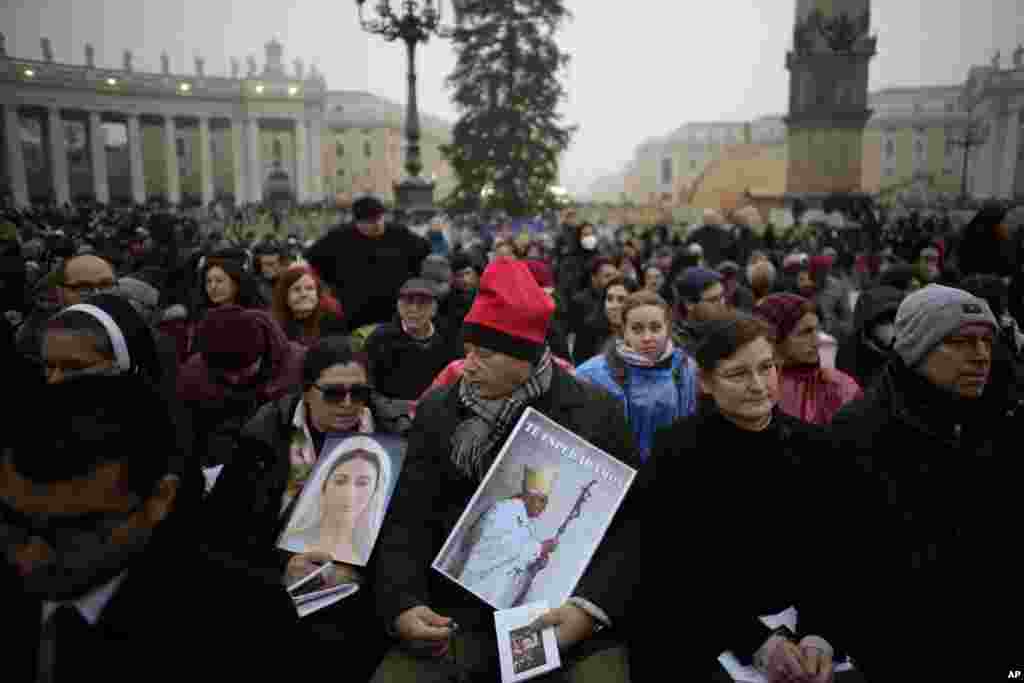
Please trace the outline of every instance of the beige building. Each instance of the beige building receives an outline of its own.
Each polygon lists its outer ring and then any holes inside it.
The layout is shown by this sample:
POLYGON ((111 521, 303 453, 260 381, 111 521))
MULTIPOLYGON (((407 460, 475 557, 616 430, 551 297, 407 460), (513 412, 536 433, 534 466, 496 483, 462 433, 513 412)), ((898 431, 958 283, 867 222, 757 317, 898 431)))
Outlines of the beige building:
MULTIPOLYGON (((82 64, 55 63, 49 39, 40 39, 41 59, 8 56, 0 33, 0 107, 3 117, 0 129, 0 194, 20 206, 42 201, 64 202, 88 198, 121 204, 142 203, 159 197, 174 204, 207 204, 218 199, 244 203, 283 198, 303 202, 335 199, 343 202, 366 191, 393 200, 393 185, 402 175, 404 108, 368 93, 328 90, 324 76, 295 59, 286 70, 283 45, 274 40, 266 44, 264 66, 249 57, 244 73, 238 60, 232 60, 230 75, 207 74, 203 58, 196 58, 192 73, 173 73, 165 53, 159 73, 137 71, 131 51, 125 51, 119 69, 95 64, 95 48, 86 44, 82 64)), ((426 176, 436 178, 439 198, 452 187, 450 168, 440 159, 439 146, 451 137, 446 122, 424 115, 422 149, 426 176)))

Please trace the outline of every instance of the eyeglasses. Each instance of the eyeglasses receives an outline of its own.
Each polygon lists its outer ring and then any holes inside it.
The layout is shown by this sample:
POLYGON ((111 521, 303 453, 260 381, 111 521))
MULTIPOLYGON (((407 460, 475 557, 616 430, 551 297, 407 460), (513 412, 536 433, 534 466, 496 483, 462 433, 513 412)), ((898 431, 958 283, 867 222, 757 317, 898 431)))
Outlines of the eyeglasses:
POLYGON ((434 298, 426 295, 418 295, 415 294, 411 295, 401 295, 398 300, 405 305, 428 306, 434 302, 434 298))
POLYGON ((105 281, 100 283, 81 282, 77 283, 67 283, 63 284, 64 288, 74 291, 81 295, 93 295, 107 292, 115 288, 115 283, 112 281, 105 281))
POLYGON ((364 384, 355 384, 351 385, 341 384, 322 386, 318 384, 313 384, 321 393, 325 402, 339 404, 343 402, 348 397, 354 403, 367 404, 371 400, 374 390, 370 385, 364 384))
POLYGON ((724 292, 718 295, 710 298, 702 298, 697 301, 697 303, 718 304, 724 304, 728 300, 724 292))
POLYGON ((101 543, 108 542, 113 531, 122 525, 143 507, 145 500, 138 499, 129 510, 115 512, 100 512, 77 515, 31 516, 17 511, 4 500, 0 498, 0 547, 26 544, 33 538, 39 538, 56 550, 63 547, 83 545, 84 537, 93 536, 101 543))

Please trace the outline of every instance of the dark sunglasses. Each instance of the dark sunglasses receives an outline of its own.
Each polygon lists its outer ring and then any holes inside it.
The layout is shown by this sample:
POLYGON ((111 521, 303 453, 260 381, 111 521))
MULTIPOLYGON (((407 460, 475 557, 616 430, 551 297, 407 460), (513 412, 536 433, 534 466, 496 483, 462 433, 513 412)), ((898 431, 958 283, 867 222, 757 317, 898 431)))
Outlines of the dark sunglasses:
POLYGON ((0 546, 25 544, 32 538, 40 538, 52 548, 57 549, 71 540, 87 535, 96 535, 104 542, 108 541, 111 532, 123 524, 146 504, 144 500, 138 500, 129 510, 116 512, 100 512, 77 515, 55 515, 44 518, 30 516, 16 510, 0 498, 0 546))
POLYGON ((373 388, 366 384, 355 384, 351 385, 341 384, 322 386, 318 384, 313 384, 321 393, 325 402, 332 403, 342 403, 348 396, 353 403, 367 404, 371 399, 373 392, 373 388))

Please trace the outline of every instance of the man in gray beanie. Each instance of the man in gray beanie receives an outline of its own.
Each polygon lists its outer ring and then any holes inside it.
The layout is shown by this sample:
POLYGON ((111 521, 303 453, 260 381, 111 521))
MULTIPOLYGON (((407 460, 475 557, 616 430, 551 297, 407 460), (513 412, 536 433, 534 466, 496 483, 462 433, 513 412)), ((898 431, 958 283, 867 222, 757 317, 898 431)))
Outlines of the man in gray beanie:
POLYGON ((892 358, 861 400, 847 405, 833 419, 837 491, 835 499, 838 537, 844 538, 844 577, 830 577, 842 589, 850 632, 845 641, 867 680, 981 680, 983 667, 973 655, 985 651, 985 661, 1003 661, 1019 652, 1018 634, 996 630, 997 616, 1021 609, 1016 573, 1018 564, 1009 557, 1008 541, 1017 536, 1018 464, 1013 440, 1024 401, 1006 369, 992 365, 997 322, 986 302, 962 290, 932 284, 907 296, 897 310, 892 358), (970 634, 958 626, 973 624, 970 634))

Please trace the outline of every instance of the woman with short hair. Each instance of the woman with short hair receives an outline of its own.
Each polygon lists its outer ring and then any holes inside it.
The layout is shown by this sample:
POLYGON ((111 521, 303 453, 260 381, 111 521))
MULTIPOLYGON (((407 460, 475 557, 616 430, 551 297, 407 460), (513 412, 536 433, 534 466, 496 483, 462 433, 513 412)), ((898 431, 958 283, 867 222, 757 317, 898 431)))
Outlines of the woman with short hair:
MULTIPOLYGON (((757 666, 768 679, 831 682, 843 611, 835 608, 828 565, 833 532, 829 495, 828 440, 821 428, 803 422, 778 410, 778 368, 771 324, 744 314, 710 322, 695 352, 700 386, 705 396, 697 413, 656 433, 651 455, 633 486, 625 513, 636 528, 627 533, 642 537, 674 520, 685 520, 685 542, 689 558, 687 584, 701 587, 686 603, 691 622, 702 624, 687 637, 687 660, 681 663, 678 651, 678 633, 641 618, 630 647, 635 680, 647 680, 658 672, 673 670, 680 679, 731 680, 717 659, 726 650, 742 664, 757 666), (768 627, 759 617, 778 614, 792 606, 799 612, 795 630, 768 627), (777 512, 795 510, 790 522, 778 524, 777 512)), ((679 588, 679 562, 666 562, 663 544, 638 541, 630 564, 641 577, 634 609, 642 616, 664 604, 665 597, 679 588)))

